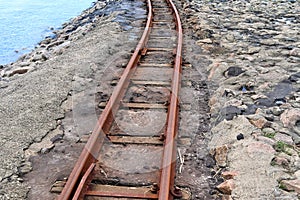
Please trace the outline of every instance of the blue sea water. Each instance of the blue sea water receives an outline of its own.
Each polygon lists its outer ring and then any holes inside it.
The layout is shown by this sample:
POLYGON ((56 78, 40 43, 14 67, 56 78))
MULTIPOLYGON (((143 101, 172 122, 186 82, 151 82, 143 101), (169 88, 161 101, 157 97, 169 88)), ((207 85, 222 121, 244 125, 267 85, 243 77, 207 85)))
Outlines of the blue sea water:
POLYGON ((51 28, 59 28, 63 23, 80 14, 84 10, 90 7, 94 1, 92 0, 15 0, 11 1, 5 0, 0 0, 0 64, 6 64, 15 61, 19 56, 32 50, 36 44, 47 36, 52 34, 51 28))

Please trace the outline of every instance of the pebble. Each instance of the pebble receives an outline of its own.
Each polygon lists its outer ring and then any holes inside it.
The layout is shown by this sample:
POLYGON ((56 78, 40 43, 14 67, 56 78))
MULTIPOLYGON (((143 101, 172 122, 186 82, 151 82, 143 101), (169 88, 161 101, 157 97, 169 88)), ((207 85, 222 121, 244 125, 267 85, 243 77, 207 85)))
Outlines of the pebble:
POLYGON ((18 169, 18 170, 21 176, 22 175, 23 175, 31 171, 32 169, 32 167, 31 162, 24 162, 18 169))
POLYGON ((238 175, 238 172, 232 171, 224 171, 226 172, 222 172, 222 177, 227 180, 229 179, 233 179, 234 177, 238 175))
POLYGON ((275 143, 276 142, 272 139, 268 137, 264 136, 257 136, 257 140, 265 143, 273 146, 275 143))
POLYGON ((237 135, 237 140, 241 140, 244 139, 244 135, 241 133, 237 135))
POLYGON ((195 43, 199 45, 204 44, 212 44, 213 42, 210 38, 206 38, 206 39, 199 40, 195 43))
POLYGON ((287 159, 283 157, 277 156, 273 158, 271 162, 274 164, 285 167, 288 167, 289 163, 288 159, 287 159))
POLYGON ((222 145, 224 146, 216 147, 215 149, 215 153, 214 158, 215 156, 216 164, 220 167, 226 167, 227 163, 227 157, 228 151, 229 149, 227 145, 222 145))
POLYGON ((268 121, 263 117, 259 117, 258 120, 256 117, 252 119, 249 119, 249 122, 258 128, 262 129, 263 128, 267 126, 268 125, 268 121))
POLYGON ((275 130, 273 128, 267 127, 265 128, 263 128, 262 131, 264 134, 269 134, 267 135, 274 134, 275 136, 275 130))
POLYGON ((41 154, 45 154, 50 152, 52 148, 53 149, 55 146, 55 144, 52 144, 47 147, 42 148, 40 151, 41 154))
POLYGON ((217 186, 217 189, 221 191, 223 193, 227 195, 231 195, 232 192, 235 187, 234 181, 231 179, 225 181, 224 182, 217 186))

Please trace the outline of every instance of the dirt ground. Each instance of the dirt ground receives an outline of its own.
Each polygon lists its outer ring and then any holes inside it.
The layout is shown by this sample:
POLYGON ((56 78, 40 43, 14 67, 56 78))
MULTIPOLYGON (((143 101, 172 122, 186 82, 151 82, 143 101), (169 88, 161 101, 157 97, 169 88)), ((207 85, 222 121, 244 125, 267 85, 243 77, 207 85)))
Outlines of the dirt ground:
MULTIPOLYGON (((184 27, 183 77, 181 95, 181 103, 190 105, 191 109, 183 110, 180 114, 179 141, 186 141, 178 144, 178 152, 176 184, 190 190, 192 194, 191 199, 297 199, 300 191, 299 128, 300 123, 299 90, 299 63, 300 59, 299 26, 300 1, 208 1, 196 0, 194 1, 175 1, 179 9, 184 27)), ((57 194, 50 192, 52 184, 67 177, 80 153, 101 111, 98 104, 108 99, 113 89, 111 82, 119 76, 130 56, 129 51, 134 49, 146 17, 145 1, 123 1, 106 3, 98 1, 95 5, 57 31, 57 38, 43 40, 32 53, 25 55, 16 62, 2 67, 0 74, 0 153, 0 199, 50 199, 54 199, 57 194)))

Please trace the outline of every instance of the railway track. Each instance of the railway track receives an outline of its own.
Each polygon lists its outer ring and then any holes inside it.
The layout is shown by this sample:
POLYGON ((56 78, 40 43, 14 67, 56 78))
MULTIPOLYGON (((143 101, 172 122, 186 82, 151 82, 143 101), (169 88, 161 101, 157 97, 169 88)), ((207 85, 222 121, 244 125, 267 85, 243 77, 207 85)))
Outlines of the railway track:
POLYGON ((172 0, 161 1, 157 0, 148 0, 148 15, 145 29, 141 38, 114 90, 108 102, 102 102, 103 110, 99 118, 98 122, 58 198, 59 200, 80 199, 157 199, 161 200, 178 199, 189 199, 184 191, 175 186, 176 142, 178 125, 179 103, 179 94, 181 78, 182 30, 179 14, 172 0))

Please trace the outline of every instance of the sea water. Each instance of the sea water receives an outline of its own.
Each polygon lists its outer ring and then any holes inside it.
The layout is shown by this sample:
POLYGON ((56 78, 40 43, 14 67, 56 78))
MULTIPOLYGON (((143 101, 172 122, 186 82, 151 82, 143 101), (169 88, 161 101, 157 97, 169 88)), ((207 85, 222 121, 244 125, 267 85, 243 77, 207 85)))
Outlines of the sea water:
POLYGON ((36 44, 47 36, 52 36, 52 30, 60 27, 63 23, 80 14, 84 10, 90 7, 94 1, 92 0, 11 0, 13 1, 5 0, 0 0, 0 64, 7 64, 16 60, 19 56, 32 50, 36 44))

